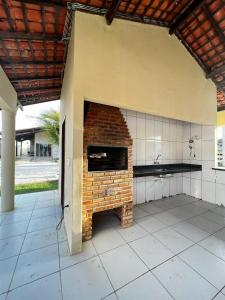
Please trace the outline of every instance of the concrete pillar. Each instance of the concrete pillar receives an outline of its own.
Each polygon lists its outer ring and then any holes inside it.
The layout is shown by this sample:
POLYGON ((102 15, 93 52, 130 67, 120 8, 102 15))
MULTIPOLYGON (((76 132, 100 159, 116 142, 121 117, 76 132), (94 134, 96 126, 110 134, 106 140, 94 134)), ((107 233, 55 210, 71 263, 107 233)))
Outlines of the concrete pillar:
POLYGON ((0 211, 5 212, 9 211, 14 209, 14 198, 15 176, 15 113, 10 111, 2 110, 2 146, 1 169, 1 194, 0 211))

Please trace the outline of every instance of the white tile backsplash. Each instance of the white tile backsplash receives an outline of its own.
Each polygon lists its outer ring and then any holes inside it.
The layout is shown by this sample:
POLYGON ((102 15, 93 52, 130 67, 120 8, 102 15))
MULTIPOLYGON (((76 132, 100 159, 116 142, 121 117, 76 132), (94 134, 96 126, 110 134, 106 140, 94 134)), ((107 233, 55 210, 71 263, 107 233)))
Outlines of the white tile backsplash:
POLYGON ((145 139, 146 137, 145 125, 146 121, 145 119, 138 117, 137 118, 137 136, 135 136, 139 139, 145 139))
POLYGON ((146 164, 152 164, 156 158, 159 153, 160 155, 160 163, 173 163, 180 162, 183 158, 183 151, 182 147, 183 137, 183 122, 154 116, 147 114, 137 113, 133 113, 127 110, 120 110, 126 118, 128 128, 134 143, 133 152, 133 157, 134 165, 146 164))
POLYGON ((133 159, 134 165, 148 165, 153 163, 159 153, 160 154, 159 163, 177 163, 182 162, 202 165, 202 172, 197 172, 178 174, 171 178, 163 179, 157 179, 153 177, 145 177, 134 179, 134 203, 141 203, 153 200, 160 199, 164 196, 173 195, 183 193, 202 199, 208 202, 216 203, 225 205, 225 172, 212 170, 215 165, 215 126, 193 124, 137 112, 128 110, 121 110, 126 119, 129 130, 133 140, 133 159), (194 139, 192 153, 190 153, 189 144, 189 139, 194 139))

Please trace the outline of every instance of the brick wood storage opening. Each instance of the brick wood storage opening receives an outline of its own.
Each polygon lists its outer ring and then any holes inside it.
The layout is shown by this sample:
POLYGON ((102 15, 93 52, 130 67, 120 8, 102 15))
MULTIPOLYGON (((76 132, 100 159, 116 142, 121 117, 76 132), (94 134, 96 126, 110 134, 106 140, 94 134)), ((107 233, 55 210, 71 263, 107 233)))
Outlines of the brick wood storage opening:
POLYGON ((101 212, 113 209, 118 215, 121 221, 121 227, 130 227, 133 223, 133 175, 132 152, 132 140, 130 136, 126 122, 119 108, 93 103, 85 102, 84 130, 83 165, 83 214, 82 218, 83 236, 83 240, 88 240, 92 238, 92 221, 94 213, 101 212), (120 170, 88 171, 88 159, 90 159, 90 155, 88 155, 88 146, 123 147, 127 147, 127 164, 126 169, 120 170))

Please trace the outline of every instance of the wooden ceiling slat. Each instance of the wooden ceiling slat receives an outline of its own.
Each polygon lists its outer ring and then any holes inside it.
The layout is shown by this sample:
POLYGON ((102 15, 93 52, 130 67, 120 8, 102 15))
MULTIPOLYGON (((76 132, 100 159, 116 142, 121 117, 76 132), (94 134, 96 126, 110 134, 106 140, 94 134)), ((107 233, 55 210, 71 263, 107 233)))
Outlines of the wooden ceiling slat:
POLYGON ((0 40, 6 39, 19 40, 41 40, 54 41, 58 41, 62 40, 60 36, 59 35, 49 34, 34 34, 27 32, 28 33, 14 32, 0 32, 0 40))
POLYGON ((147 14, 149 10, 152 6, 152 5, 154 2, 154 0, 150 0, 149 4, 146 6, 142 15, 142 17, 143 17, 147 14))
MULTIPOLYGON (((165 18, 165 20, 169 20, 172 15, 173 15, 173 11, 179 4, 179 2, 175 1, 171 1, 171 4, 169 8, 168 6, 168 12, 165 18)), ((178 12, 178 14, 181 13, 181 12, 183 9, 182 5, 180 9, 178 12)))
POLYGON ((35 65, 33 66, 38 65, 49 65, 47 66, 62 65, 63 63, 63 61, 39 61, 23 62, 14 62, 12 61, 8 62, 4 62, 0 61, 0 64, 3 66, 7 66, 5 67, 9 66, 10 67, 11 65, 18 66, 24 66, 22 65, 30 66, 35 65))
POLYGON ((219 27, 212 14, 211 14, 205 4, 203 7, 205 13, 207 17, 210 21, 214 30, 221 40, 222 43, 225 44, 225 36, 220 27, 219 27))
MULTIPOLYGON (((34 92, 32 91, 36 92, 40 91, 40 88, 39 87, 35 88, 36 87, 32 87, 30 88, 22 89, 18 89, 17 92, 18 94, 22 93, 25 94, 30 92, 34 92)), ((44 92, 48 93, 52 91, 52 90, 59 89, 59 90, 61 89, 61 85, 57 85, 57 86, 50 87, 47 89, 43 89, 42 92, 44 92)))
POLYGON ((19 78, 13 78, 9 80, 13 83, 20 82, 32 81, 30 82, 35 81, 42 81, 47 80, 45 81, 54 80, 61 80, 61 77, 56 77, 58 76, 53 77, 49 77, 44 76, 40 77, 36 77, 34 78, 29 77, 19 78))
POLYGON ((160 0, 156 6, 153 10, 149 17, 150 17, 154 18, 155 14, 162 5, 164 1, 165 0, 160 0))
POLYGON ((179 26, 181 24, 197 9, 204 3, 204 0, 193 0, 190 5, 188 5, 187 9, 186 9, 179 15, 178 16, 173 23, 170 28, 169 33, 172 35, 174 32, 179 26))
POLYGON ((135 14, 139 7, 142 2, 142 0, 138 0, 138 1, 133 10, 131 13, 131 14, 135 14))
POLYGON ((23 3, 21 2, 28 4, 33 4, 41 6, 42 5, 57 8, 55 7, 61 8, 65 8, 66 6, 67 5, 59 2, 48 0, 40 0, 42 1, 36 0, 14 0, 19 2, 23 3))

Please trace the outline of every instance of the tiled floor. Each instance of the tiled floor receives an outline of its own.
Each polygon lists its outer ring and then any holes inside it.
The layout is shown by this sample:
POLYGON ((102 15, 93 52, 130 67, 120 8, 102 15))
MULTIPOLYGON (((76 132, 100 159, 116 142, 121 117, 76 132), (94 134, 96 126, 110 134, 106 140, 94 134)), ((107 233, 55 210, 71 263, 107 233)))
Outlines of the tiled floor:
POLYGON ((57 191, 23 195, 16 197, 16 211, 0 215, 0 300, 72 300, 76 299, 83 300, 140 300, 155 299, 160 300, 169 299, 208 300, 206 299, 225 300, 225 208, 215 206, 185 195, 176 196, 135 207, 135 223, 133 227, 126 229, 121 229, 117 218, 113 214, 103 215, 95 221, 93 239, 83 244, 83 252, 70 257, 64 227, 60 231, 56 231, 56 225, 60 217, 57 191))

